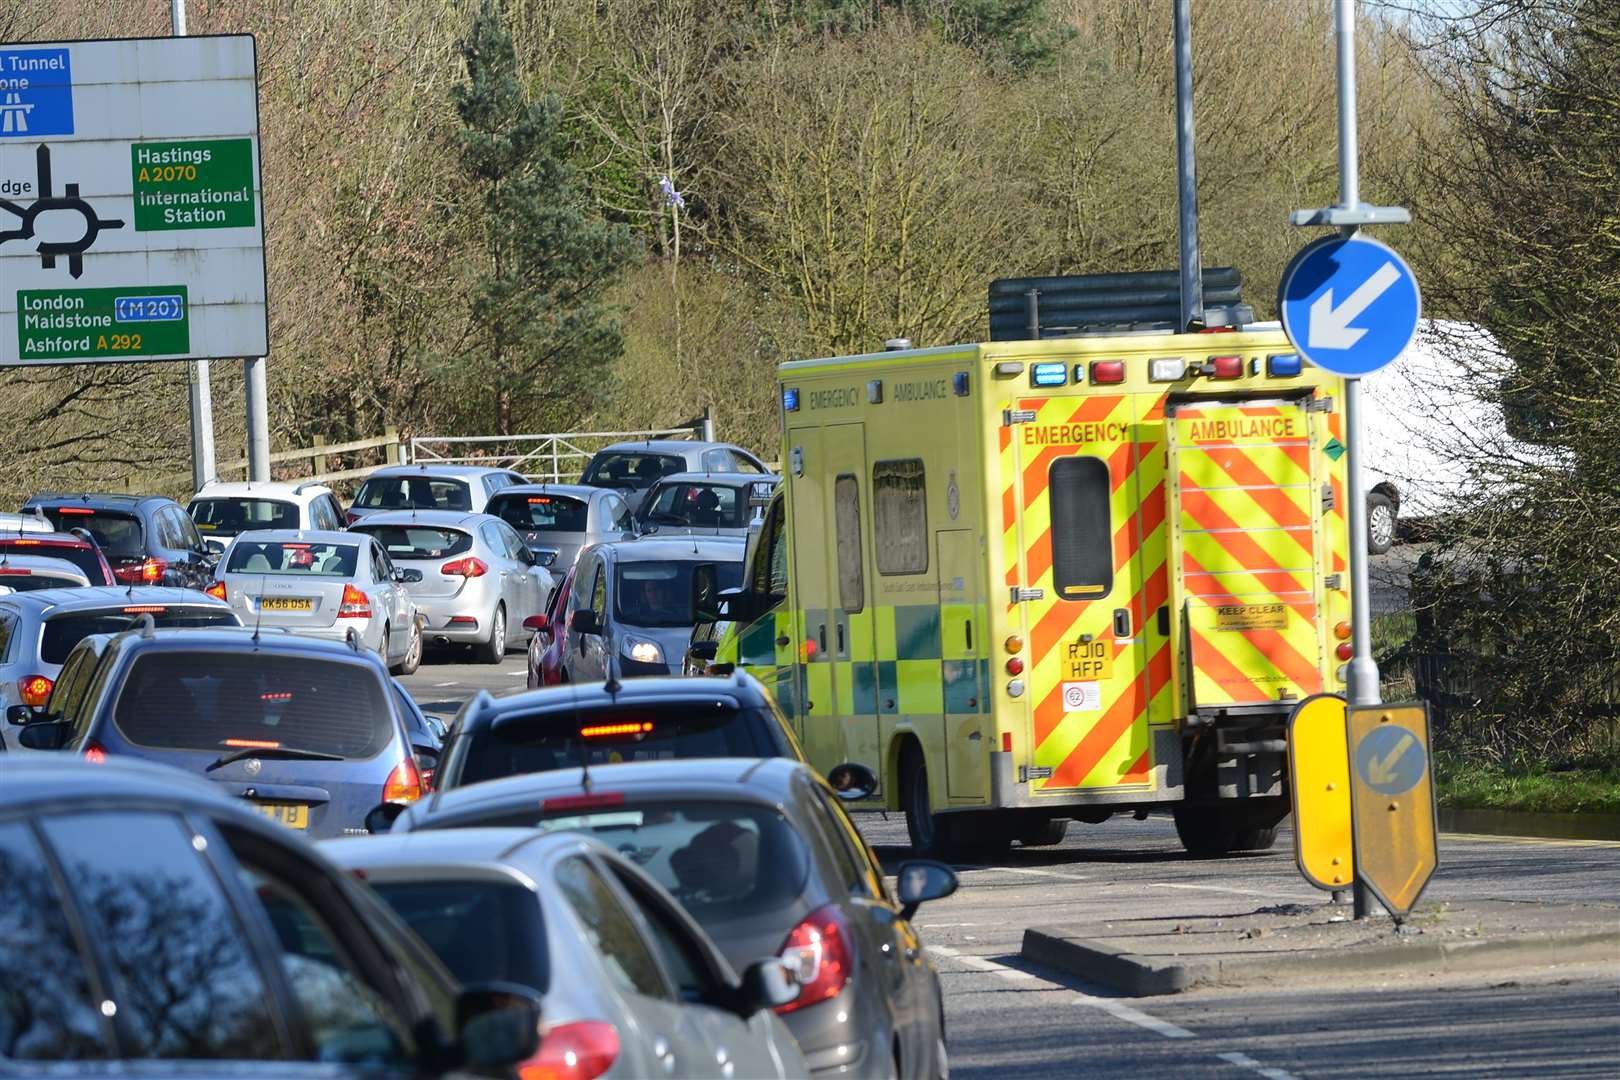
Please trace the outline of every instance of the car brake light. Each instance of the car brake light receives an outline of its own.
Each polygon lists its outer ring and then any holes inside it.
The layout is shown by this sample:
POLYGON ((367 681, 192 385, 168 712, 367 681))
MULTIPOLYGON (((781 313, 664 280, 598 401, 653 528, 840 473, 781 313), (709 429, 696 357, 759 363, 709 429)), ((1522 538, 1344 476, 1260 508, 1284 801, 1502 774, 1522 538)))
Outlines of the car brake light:
POLYGON ((482 576, 488 572, 488 566, 481 560, 475 557, 470 556, 444 564, 441 568, 441 574, 445 576, 462 576, 466 578, 474 578, 482 576))
POLYGON ((94 509, 82 508, 62 507, 57 510, 58 513, 66 515, 80 515, 89 516, 95 513, 94 509))
POLYGON ((566 796, 551 797, 543 800, 541 808, 543 812, 588 810, 612 806, 622 806, 626 800, 622 792, 606 792, 566 796))
POLYGON ((614 1065, 620 1050, 620 1042, 616 1027, 604 1021, 587 1020, 570 1022, 542 1028, 540 1046, 535 1055, 516 1067, 519 1080, 595 1080, 614 1065))
POLYGON ((87 762, 94 764, 103 764, 108 756, 105 748, 93 740, 87 743, 82 751, 82 755, 87 762))
POLYGON ((8 567, 0 567, 0 575, 25 576, 30 576, 33 571, 8 567))
POLYGON ((41 675, 33 675, 22 679, 19 684, 19 688, 23 703, 31 707, 42 707, 48 699, 54 684, 52 679, 41 675))
POLYGON ((224 581, 215 581, 207 586, 204 591, 208 595, 222 601, 227 600, 227 590, 224 581))
POLYGON ((223 741, 224 746, 239 748, 274 749, 281 747, 280 741, 228 738, 223 741))
POLYGON ((1093 361, 1090 366, 1090 379, 1093 384, 1116 384, 1123 383, 1125 379, 1125 365, 1123 361, 1093 361))
POLYGON ((828 905, 814 912, 791 931, 782 946, 781 959, 796 976, 799 987, 798 998, 776 1008, 777 1013, 786 1013, 833 998, 842 990, 848 980, 852 964, 843 915, 835 905, 828 905))
POLYGON ((156 614, 167 612, 167 607, 163 605, 134 605, 122 607, 123 614, 156 614))
POLYGON ((345 513, 345 520, 346 526, 352 526, 360 520, 362 516, 351 510, 345 513))
POLYGON ((579 734, 584 738, 603 737, 648 733, 654 730, 654 724, 650 722, 630 722, 624 723, 598 725, 582 727, 579 734))
POLYGON ((365 594, 351 584, 345 583, 338 613, 339 618, 370 618, 372 613, 369 601, 365 594))
POLYGON ((404 803, 416 801, 422 797, 423 791, 420 773, 413 759, 408 757, 392 770, 385 784, 383 802, 404 803))

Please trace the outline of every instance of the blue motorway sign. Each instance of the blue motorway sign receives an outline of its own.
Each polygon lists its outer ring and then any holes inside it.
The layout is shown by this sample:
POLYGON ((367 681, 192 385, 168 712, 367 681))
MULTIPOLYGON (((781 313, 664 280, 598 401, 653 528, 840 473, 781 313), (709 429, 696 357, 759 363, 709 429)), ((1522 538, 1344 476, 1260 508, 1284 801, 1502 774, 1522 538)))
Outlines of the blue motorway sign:
POLYGON ((1401 795, 1416 786, 1422 778, 1427 767, 1428 757, 1420 739, 1404 727, 1393 725, 1380 725, 1366 734, 1357 745, 1353 757, 1354 767, 1362 781, 1375 791, 1387 796, 1401 795))
POLYGON ((0 138, 30 138, 74 134, 74 122, 70 54, 66 48, 0 49, 0 138))
POLYGON ((1421 308, 1420 294, 1412 271, 1395 251, 1379 241, 1358 234, 1349 238, 1329 236, 1310 243, 1297 254, 1283 274, 1278 303, 1282 323, 1296 349, 1315 365, 1344 376, 1365 375, 1395 360, 1410 344, 1416 331, 1421 308))

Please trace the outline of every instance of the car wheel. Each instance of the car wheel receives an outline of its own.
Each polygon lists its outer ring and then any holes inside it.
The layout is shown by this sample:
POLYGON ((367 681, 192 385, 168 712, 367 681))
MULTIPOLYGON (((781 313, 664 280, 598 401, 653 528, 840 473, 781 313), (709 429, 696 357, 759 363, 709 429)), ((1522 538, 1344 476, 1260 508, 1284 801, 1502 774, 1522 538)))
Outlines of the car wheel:
POLYGON ((386 624, 383 629, 379 645, 379 655, 385 665, 389 664, 390 642, 390 629, 386 624))
POLYGON ((1394 544, 1396 533, 1397 514, 1393 503, 1387 495, 1374 492, 1367 496, 1368 549, 1370 554, 1381 554, 1387 552, 1394 544))
POLYGON ((942 1034, 937 1040, 934 1057, 934 1068, 933 1075, 936 1080, 948 1080, 950 1074, 948 1053, 945 1039, 942 1034))
POLYGON ((491 621, 491 634, 489 640, 477 647, 478 659, 488 664, 498 664, 503 661, 506 651, 506 613, 503 605, 498 604, 491 621))
POLYGON ((413 631, 405 656, 400 663, 390 669, 392 674, 406 676, 414 674, 420 667, 424 645, 424 635, 419 621, 413 625, 413 631))

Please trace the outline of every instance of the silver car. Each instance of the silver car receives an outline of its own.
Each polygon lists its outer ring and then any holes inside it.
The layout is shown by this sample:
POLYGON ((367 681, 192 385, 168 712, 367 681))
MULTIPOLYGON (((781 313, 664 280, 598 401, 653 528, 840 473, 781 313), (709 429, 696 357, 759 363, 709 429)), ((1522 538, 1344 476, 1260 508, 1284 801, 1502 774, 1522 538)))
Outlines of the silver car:
POLYGON ((482 661, 499 664, 509 646, 528 643, 528 632, 522 624, 531 616, 544 613, 554 585, 553 577, 507 523, 491 515, 435 511, 375 513, 353 527, 350 533, 374 539, 411 577, 406 587, 423 616, 426 639, 435 644, 471 644, 482 661))
POLYGON ((420 664, 424 636, 418 610, 404 585, 421 577, 419 571, 395 568, 376 539, 350 532, 305 530, 262 530, 239 534, 225 551, 208 592, 230 604, 245 626, 277 627, 308 636, 344 642, 353 632, 365 648, 378 654, 394 674, 411 674, 420 664))
POLYGON ((639 505, 655 482, 662 477, 684 472, 749 473, 761 476, 772 475, 765 463, 749 452, 732 444, 683 440, 642 440, 614 444, 594 453, 582 474, 580 484, 619 489, 634 510, 639 505))
POLYGON ((404 509, 482 512, 493 494, 510 486, 528 483, 527 478, 512 470, 461 465, 448 465, 425 462, 412 465, 385 466, 370 473, 360 487, 346 515, 346 524, 351 525, 368 516, 390 510, 404 509))
POLYGON ((490 828, 328 841, 322 853, 363 878, 463 983, 505 983, 532 989, 543 996, 541 1047, 532 1064, 537 1075, 618 1078, 680 1077, 747 1078, 807 1076, 807 1065, 786 1025, 772 1010, 797 994, 781 961, 766 951, 739 978, 705 933, 653 879, 600 841, 577 835, 546 835, 530 829, 490 828))
POLYGON ((661 537, 692 535, 745 537, 762 523, 764 510, 781 481, 779 476, 745 473, 679 473, 661 478, 650 490, 635 514, 636 531, 643 536, 656 534, 661 537))
POLYGON ((86 587, 91 584, 85 572, 65 559, 43 556, 0 554, 0 586, 14 593, 59 588, 86 587))
POLYGON ((87 636, 124 631, 148 614, 159 627, 237 626, 237 615, 217 599, 192 590, 165 587, 81 586, 17 593, 0 598, 0 716, 0 741, 14 749, 21 726, 43 708, 66 660, 76 645, 87 636))
POLYGON ((542 564, 561 577, 576 562, 580 551, 593 544, 633 539, 635 534, 629 505, 618 491, 584 485, 527 484, 505 489, 491 498, 485 512, 499 517, 517 531, 527 546, 539 556, 542 564))

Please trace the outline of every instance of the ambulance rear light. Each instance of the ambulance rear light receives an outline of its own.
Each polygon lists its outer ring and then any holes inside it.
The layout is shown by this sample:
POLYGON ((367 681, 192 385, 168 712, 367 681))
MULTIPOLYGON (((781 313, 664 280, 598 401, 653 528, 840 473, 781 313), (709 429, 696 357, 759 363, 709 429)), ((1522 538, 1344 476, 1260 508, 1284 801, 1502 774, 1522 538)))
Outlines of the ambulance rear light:
POLYGON ((1353 655, 1353 646, 1348 642, 1340 642, 1335 649, 1335 655, 1342 661, 1349 661, 1353 655))
POLYGON ((1004 642, 1004 648, 1010 654, 1016 655, 1021 652, 1024 647, 1024 640, 1019 636, 1015 634, 1007 637, 1004 642))
POLYGON ((1302 358, 1297 354, 1278 354, 1268 356, 1266 363, 1268 377, 1281 378, 1294 377, 1300 375, 1302 371, 1302 358))
POLYGON ((1009 697, 1016 698, 1021 697, 1025 690, 1025 685, 1023 679, 1015 678, 1008 682, 1006 689, 1009 697))
POLYGON ((1348 664, 1342 664, 1335 670, 1335 676, 1338 682, 1343 683, 1347 683, 1348 679, 1348 664))
POLYGON ((1180 357, 1168 357, 1150 359, 1149 370, 1150 381, 1157 382, 1173 382, 1181 380, 1186 374, 1186 364, 1184 359, 1180 357))
POLYGON ((1011 753, 1013 749, 1013 740, 1011 731, 1003 731, 1001 737, 1001 746, 1002 752, 1011 753))
POLYGON ((1349 623, 1341 621, 1335 625, 1333 632, 1335 638, 1341 641, 1347 640, 1351 637, 1352 629, 1349 623))
POLYGON ((1210 358, 1205 370, 1206 375, 1218 379, 1232 379, 1242 377, 1244 364, 1242 356, 1216 356, 1210 358))
POLYGON ((782 395, 783 406, 784 410, 789 412, 798 411, 800 406, 800 401, 799 390, 796 388, 784 388, 782 395))
POLYGON ((1068 375, 1067 364, 1062 362, 1044 362, 1031 365, 1030 372, 1030 385, 1036 387, 1043 387, 1062 386, 1066 384, 1068 375))
POLYGON ((1090 381, 1094 384, 1119 384, 1125 381, 1125 365, 1123 361, 1093 361, 1090 365, 1090 381))
POLYGON ((1008 674, 1014 676, 1022 674, 1024 670, 1024 661, 1020 658, 1015 656, 1008 659, 1005 663, 1005 668, 1008 674))

